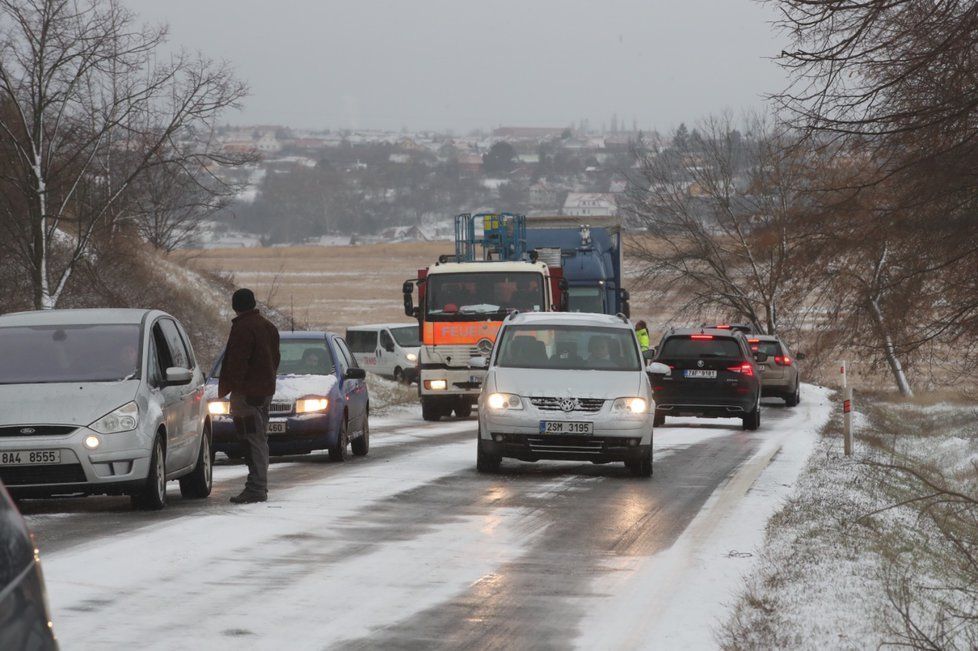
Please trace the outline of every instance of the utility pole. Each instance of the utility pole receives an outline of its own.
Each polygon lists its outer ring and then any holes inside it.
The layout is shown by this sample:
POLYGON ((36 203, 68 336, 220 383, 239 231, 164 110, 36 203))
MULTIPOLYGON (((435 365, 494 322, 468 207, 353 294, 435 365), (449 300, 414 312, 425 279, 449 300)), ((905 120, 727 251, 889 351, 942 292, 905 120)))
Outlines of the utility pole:
POLYGON ((843 392, 844 442, 844 454, 848 457, 852 455, 852 418, 851 414, 852 404, 852 389, 849 385, 847 377, 847 362, 843 360, 840 371, 842 375, 843 392))

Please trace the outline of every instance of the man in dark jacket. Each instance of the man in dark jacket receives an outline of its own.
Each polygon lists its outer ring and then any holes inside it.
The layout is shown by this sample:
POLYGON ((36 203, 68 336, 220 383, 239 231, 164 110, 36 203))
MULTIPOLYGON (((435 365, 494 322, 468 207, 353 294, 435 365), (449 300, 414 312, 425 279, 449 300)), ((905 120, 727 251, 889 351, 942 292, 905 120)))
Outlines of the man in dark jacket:
POLYGON ((239 289, 232 295, 232 306, 237 316, 233 317, 220 374, 218 392, 220 398, 230 394, 230 411, 243 449, 249 472, 243 492, 230 499, 232 503, 266 502, 269 453, 266 432, 270 402, 275 392, 277 372, 280 360, 278 329, 258 312, 254 293, 248 289, 239 289))

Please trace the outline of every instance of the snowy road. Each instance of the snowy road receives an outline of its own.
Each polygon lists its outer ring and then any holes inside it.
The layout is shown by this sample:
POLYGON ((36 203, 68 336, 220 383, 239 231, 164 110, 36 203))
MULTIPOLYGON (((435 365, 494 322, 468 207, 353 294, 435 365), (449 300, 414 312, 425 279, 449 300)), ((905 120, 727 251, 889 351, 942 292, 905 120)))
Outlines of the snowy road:
POLYGON ((737 421, 671 420, 656 432, 653 480, 632 479, 621 465, 505 462, 500 476, 475 473, 474 420, 425 423, 415 414, 373 420, 371 455, 338 466, 315 456, 291 458, 272 465, 270 502, 236 508, 226 501, 243 483, 243 465, 217 466, 214 495, 205 502, 183 502, 173 486, 170 505, 164 513, 135 513, 121 497, 25 502, 22 506, 41 548, 56 630, 65 649, 112 648, 292 648, 617 648, 711 646, 711 628, 738 587, 740 574, 750 568, 749 553, 761 540, 765 520, 793 482, 829 409, 825 391, 809 387, 803 404, 791 411, 774 401, 765 405, 761 430, 743 433, 737 421))

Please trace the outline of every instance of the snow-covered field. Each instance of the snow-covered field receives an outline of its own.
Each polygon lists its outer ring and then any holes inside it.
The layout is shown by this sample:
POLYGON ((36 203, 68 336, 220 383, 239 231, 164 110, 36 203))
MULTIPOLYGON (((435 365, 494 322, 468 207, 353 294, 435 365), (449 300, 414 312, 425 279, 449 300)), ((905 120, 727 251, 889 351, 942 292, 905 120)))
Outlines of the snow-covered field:
POLYGON ((70 513, 27 516, 38 531, 55 625, 64 648, 319 649, 328 647, 495 648, 707 648, 715 645, 711 629, 726 613, 743 573, 751 569, 767 516, 778 508, 830 412, 825 390, 807 386, 803 404, 792 411, 771 400, 759 432, 742 432, 737 421, 671 420, 656 432, 655 475, 651 481, 632 479, 620 465, 598 466, 552 462, 529 464, 507 461, 500 476, 478 475, 474 469, 474 421, 422 422, 415 407, 393 407, 373 420, 371 455, 345 464, 327 464, 303 456, 272 465, 270 502, 242 507, 225 503, 246 473, 241 465, 218 465, 215 494, 206 502, 182 503, 174 492, 170 510, 155 523, 123 511, 113 512, 113 526, 93 531, 102 513, 76 501, 70 513), (45 554, 46 525, 71 530, 72 521, 78 522, 76 538, 45 554))

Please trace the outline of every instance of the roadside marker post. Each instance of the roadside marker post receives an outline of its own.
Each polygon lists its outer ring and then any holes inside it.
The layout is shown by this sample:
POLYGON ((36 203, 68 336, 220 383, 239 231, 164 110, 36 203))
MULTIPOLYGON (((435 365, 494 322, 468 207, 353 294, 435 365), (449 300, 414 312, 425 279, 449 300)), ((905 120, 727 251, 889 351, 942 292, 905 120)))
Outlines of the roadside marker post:
POLYGON ((840 370, 842 376, 843 392, 843 415, 844 421, 843 425, 844 433, 844 454, 848 457, 852 455, 852 449, 853 445, 852 436, 852 391, 847 379, 847 362, 843 360, 840 370))

